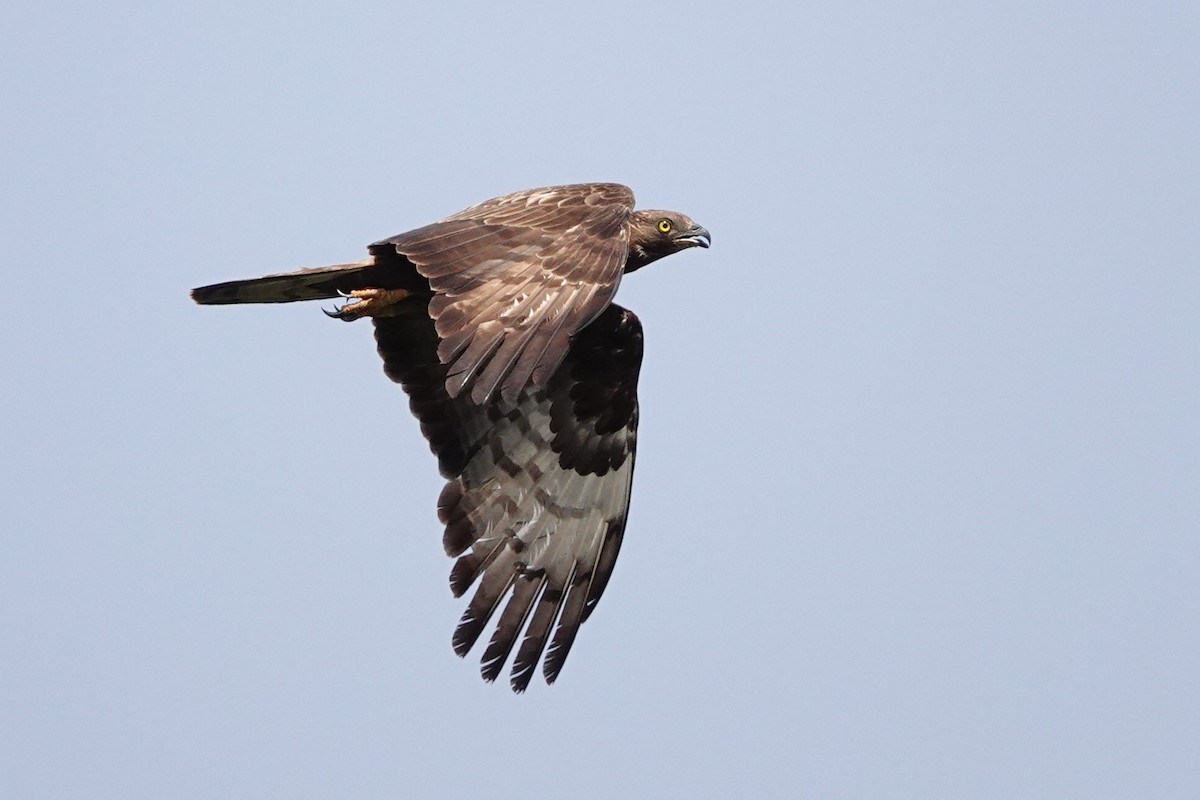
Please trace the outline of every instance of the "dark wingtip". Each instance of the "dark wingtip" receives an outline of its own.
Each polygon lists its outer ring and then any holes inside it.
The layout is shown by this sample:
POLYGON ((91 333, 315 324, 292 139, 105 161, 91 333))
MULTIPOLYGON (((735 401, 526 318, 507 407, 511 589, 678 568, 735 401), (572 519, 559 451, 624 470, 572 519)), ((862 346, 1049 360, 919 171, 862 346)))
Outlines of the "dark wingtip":
POLYGON ((516 694, 523 694, 530 684, 534 671, 532 664, 528 669, 520 670, 514 669, 510 677, 510 688, 516 694))

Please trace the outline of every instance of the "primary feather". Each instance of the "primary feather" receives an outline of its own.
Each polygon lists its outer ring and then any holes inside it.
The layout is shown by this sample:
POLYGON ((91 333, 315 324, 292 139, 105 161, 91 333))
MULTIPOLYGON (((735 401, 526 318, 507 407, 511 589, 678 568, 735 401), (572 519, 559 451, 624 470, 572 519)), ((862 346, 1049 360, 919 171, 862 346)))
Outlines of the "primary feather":
POLYGON ((632 484, 638 417, 636 387, 642 356, 642 328, 635 314, 611 302, 622 275, 678 250, 709 244, 709 232, 678 212, 635 210, 632 191, 618 184, 578 184, 518 192, 481 203, 433 224, 373 243, 368 260, 201 287, 191 293, 200 304, 273 303, 353 295, 361 301, 333 313, 346 320, 371 315, 385 373, 403 388, 447 482, 438 501, 445 551, 456 559, 449 581, 456 597, 475 589, 453 638, 454 651, 464 656, 496 620, 482 659, 483 678, 493 681, 512 658, 511 687, 524 692, 540 660, 547 683, 556 680, 579 630, 607 587, 624 534, 632 484))

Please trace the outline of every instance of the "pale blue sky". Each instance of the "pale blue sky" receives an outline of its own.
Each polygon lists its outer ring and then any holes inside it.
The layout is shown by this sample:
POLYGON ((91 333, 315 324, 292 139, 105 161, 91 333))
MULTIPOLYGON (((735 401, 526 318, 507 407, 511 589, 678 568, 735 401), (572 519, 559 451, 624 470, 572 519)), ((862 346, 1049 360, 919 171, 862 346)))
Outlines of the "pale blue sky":
POLYGON ((16 798, 448 797, 1189 798, 1200 796, 1200 269, 1200 9, 1193 3, 470 4, 114 4, 22 3, 0 24, 0 239, 10 295, 0 322, 0 519, 0 796, 16 798), (667 259, 625 280, 619 299, 642 317, 647 338, 637 479, 626 543, 607 595, 582 632, 559 684, 515 697, 450 652, 450 634, 463 606, 450 596, 434 507, 441 481, 400 392, 382 376, 368 325, 328 321, 315 306, 196 308, 186 294, 193 285, 363 257, 365 245, 508 190, 593 179, 629 183, 644 206, 678 208, 712 230, 714 248, 667 259))

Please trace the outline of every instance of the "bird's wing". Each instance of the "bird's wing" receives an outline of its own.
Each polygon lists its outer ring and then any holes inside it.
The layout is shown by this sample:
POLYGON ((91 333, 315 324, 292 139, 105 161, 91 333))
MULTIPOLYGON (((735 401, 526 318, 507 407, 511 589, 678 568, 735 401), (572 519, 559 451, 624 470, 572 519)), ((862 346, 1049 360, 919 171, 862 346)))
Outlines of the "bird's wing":
POLYGON ((628 219, 634 204, 633 191, 618 184, 580 184, 520 192, 488 201, 433 224, 373 244, 370 251, 377 254, 392 249, 407 258, 430 283, 435 295, 429 306, 440 340, 437 356, 448 366, 446 391, 453 397, 468 392, 477 404, 485 404, 498 392, 511 403, 529 383, 544 388, 568 350, 570 338, 592 320, 613 300, 628 253, 629 234, 628 219))
POLYGON ((451 397, 446 390, 447 366, 437 358, 438 339, 422 298, 402 302, 395 316, 374 319, 376 338, 387 376, 402 385, 447 481, 437 504, 447 553, 457 558, 449 580, 456 597, 479 584, 452 638, 456 653, 466 655, 492 617, 504 605, 481 663, 484 679, 496 679, 520 638, 511 674, 512 689, 524 691, 541 657, 546 681, 556 680, 579 628, 598 602, 611 574, 623 536, 633 474, 638 414, 636 384, 642 356, 642 327, 633 313, 613 304, 576 335, 564 359, 542 388, 528 385, 511 402, 501 399, 481 407, 465 396, 451 397))

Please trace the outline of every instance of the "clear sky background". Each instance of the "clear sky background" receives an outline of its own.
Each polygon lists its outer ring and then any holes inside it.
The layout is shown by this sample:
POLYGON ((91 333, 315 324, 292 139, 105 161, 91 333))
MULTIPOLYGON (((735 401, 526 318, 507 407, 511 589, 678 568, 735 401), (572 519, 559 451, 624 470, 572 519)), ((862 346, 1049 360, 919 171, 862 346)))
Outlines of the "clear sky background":
POLYGON ((8 798, 785 797, 840 798, 1197 798, 1200 790, 1200 32, 1196 2, 415 4, 27 3, 8 8, 0 29, 0 238, 7 301, 0 317, 0 796, 8 798), (643 205, 683 210, 713 231, 713 249, 679 254, 625 280, 619 297, 646 325, 640 448, 630 527, 609 592, 583 630, 559 683, 516 697, 452 654, 449 637, 464 604, 451 598, 434 505, 442 481, 399 390, 382 376, 368 325, 331 322, 313 305, 200 309, 186 292, 205 283, 363 257, 365 244, 518 188, 598 179, 631 184, 643 205))

